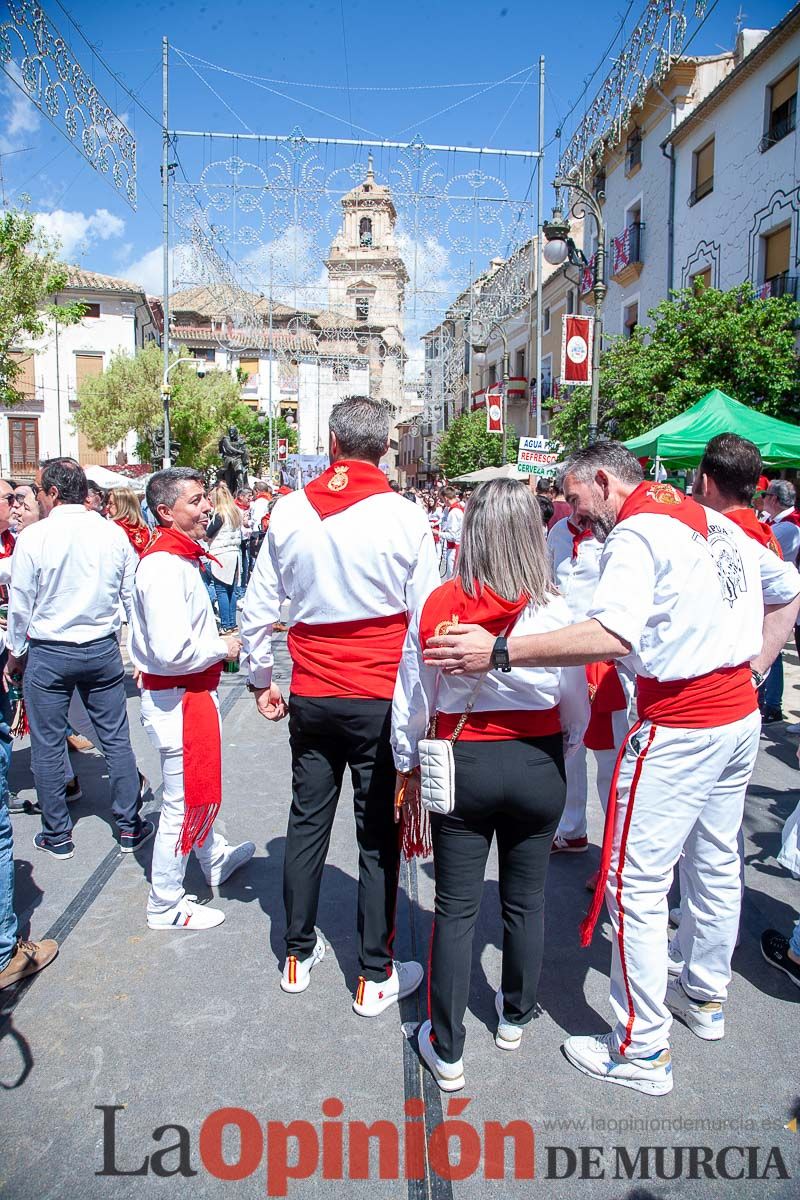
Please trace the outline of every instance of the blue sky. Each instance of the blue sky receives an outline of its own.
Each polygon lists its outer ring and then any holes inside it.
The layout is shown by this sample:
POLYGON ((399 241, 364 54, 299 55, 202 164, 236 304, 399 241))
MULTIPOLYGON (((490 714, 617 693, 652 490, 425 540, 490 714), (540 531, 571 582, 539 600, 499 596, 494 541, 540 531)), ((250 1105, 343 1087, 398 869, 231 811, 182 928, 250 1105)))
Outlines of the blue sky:
MULTIPOLYGON (((555 15, 567 16, 567 6, 516 0, 411 1, 403 5, 352 0, 282 3, 248 0, 113 3, 68 3, 64 6, 112 69, 157 117, 161 110, 161 35, 189 57, 193 71, 176 51, 171 56, 170 124, 175 128, 286 133, 298 125, 307 136, 366 136, 364 131, 404 142, 418 131, 426 141, 534 149, 537 126, 535 65, 541 53, 547 59, 545 208, 553 201, 549 185, 556 162, 555 130, 586 79, 598 68, 591 95, 644 5, 623 0, 572 0, 568 29, 557 28, 555 15), (257 87, 227 72, 262 76, 257 87), (603 63, 615 30, 620 36, 603 63), (198 60, 227 69, 217 71, 198 60)), ((156 291, 160 280, 160 131, 147 114, 110 79, 55 0, 44 0, 44 8, 117 110, 127 115, 138 140, 139 206, 135 214, 47 121, 40 117, 9 80, 0 73, 0 152, 7 201, 26 191, 47 228, 60 234, 66 257, 89 268, 129 277, 156 291)), ((689 53, 710 54, 733 47, 739 3, 710 0, 711 14, 689 47, 689 53)), ((744 25, 751 28, 770 28, 789 10, 786 0, 746 0, 744 25)), ((183 141, 178 150, 190 173, 202 167, 203 146, 183 141)), ((347 154, 328 150, 322 154, 325 170, 344 164, 347 154)), ((523 166, 509 186, 512 193, 531 167, 523 166)))

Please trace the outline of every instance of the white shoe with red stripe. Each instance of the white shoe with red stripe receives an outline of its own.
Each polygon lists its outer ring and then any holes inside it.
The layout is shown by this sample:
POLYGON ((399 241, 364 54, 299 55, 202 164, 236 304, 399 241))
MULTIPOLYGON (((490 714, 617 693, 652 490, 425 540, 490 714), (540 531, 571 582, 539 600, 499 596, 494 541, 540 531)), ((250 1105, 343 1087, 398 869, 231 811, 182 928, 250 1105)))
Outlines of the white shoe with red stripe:
POLYGON ((588 838, 587 836, 569 838, 562 835, 556 834, 551 847, 551 853, 569 853, 574 854, 587 852, 589 847, 588 838))
POLYGON ((438 1057, 431 1039, 431 1023, 428 1019, 418 1029, 418 1049, 421 1057, 430 1070, 440 1090, 444 1092, 454 1092, 465 1088, 465 1078, 463 1068, 463 1059, 459 1059, 456 1063, 448 1063, 438 1057))
POLYGON ((673 1083, 670 1049, 666 1048, 647 1058, 635 1059, 620 1055, 614 1045, 614 1036, 612 1032, 595 1036, 574 1036, 567 1039, 562 1047, 565 1056, 578 1070, 587 1075, 651 1095, 662 1095, 671 1092, 673 1083))
POLYGON ((226 917, 223 911, 198 904, 196 896, 185 895, 178 904, 162 913, 147 913, 148 928, 156 930, 174 929, 179 930, 188 929, 193 931, 213 928, 223 923, 226 917))
POLYGON ((288 993, 299 993, 306 990, 310 982, 310 973, 314 966, 324 958, 326 950, 324 939, 317 932, 317 941, 312 953, 308 958, 300 960, 294 955, 287 956, 280 982, 281 989, 288 993))
POLYGON ((406 962, 393 961, 392 966, 392 973, 385 981, 375 982, 359 977, 356 995, 352 1009, 361 1016, 372 1017, 379 1015, 389 1007, 413 992, 419 987, 424 974, 422 966, 414 960, 406 962))

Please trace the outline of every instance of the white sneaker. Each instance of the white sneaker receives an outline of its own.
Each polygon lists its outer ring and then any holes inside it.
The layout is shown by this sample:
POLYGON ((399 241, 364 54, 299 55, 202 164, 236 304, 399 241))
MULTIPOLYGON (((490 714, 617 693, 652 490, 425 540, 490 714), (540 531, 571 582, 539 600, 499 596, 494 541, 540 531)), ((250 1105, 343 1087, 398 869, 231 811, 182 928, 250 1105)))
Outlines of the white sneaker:
POLYGON ((504 1020, 502 989, 498 989, 495 998, 495 1006, 499 1022, 495 1037, 495 1043, 498 1048, 509 1051, 517 1050, 521 1044, 523 1032, 523 1026, 513 1025, 504 1020))
POLYGON ((199 930, 212 928, 224 923, 225 915, 223 911, 205 906, 197 903, 197 896, 185 895, 178 904, 162 913, 147 913, 147 923, 149 928, 158 930, 171 929, 182 929, 199 930))
POLYGON ((440 1090, 444 1092, 454 1092, 465 1088, 465 1079, 463 1069, 463 1058, 454 1063, 444 1062, 436 1053, 431 1040, 431 1023, 428 1019, 418 1029, 418 1049, 421 1057, 430 1070, 440 1090))
POLYGON ((301 993, 310 985, 310 973, 314 966, 324 958, 326 950, 324 939, 317 932, 317 941, 312 953, 308 958, 300 960, 294 955, 287 956, 280 982, 281 989, 288 993, 301 993))
POLYGON ((690 1030, 703 1040, 721 1040, 724 1036, 724 1013, 722 1003, 717 1001, 704 1002, 695 1000, 687 994, 678 980, 669 979, 665 999, 665 1006, 683 1021, 690 1030))
POLYGON ((663 1095, 669 1093, 673 1087, 671 1056, 668 1046, 647 1059, 633 1059, 622 1056, 612 1047, 614 1035, 609 1032, 595 1036, 574 1036, 567 1039, 562 1048, 568 1060, 584 1074, 651 1095, 663 1095))
POLYGON ((668 955, 668 973, 670 977, 679 978, 682 974, 685 963, 682 954, 678 945, 678 936, 672 938, 669 944, 668 955))
POLYGON ((255 843, 251 841, 246 841, 237 846, 229 846, 221 863, 212 869, 210 875, 206 875, 206 881, 209 886, 219 886, 227 881, 233 873, 252 859, 256 849, 255 843))
POLYGON ((680 925, 682 913, 680 905, 669 909, 669 924, 676 928, 680 925))
POLYGON ((360 976, 353 1006, 353 1010, 361 1016, 370 1017, 377 1016, 390 1006, 415 991, 419 987, 424 973, 421 965, 413 960, 406 962, 393 961, 391 975, 383 982, 368 981, 360 976))

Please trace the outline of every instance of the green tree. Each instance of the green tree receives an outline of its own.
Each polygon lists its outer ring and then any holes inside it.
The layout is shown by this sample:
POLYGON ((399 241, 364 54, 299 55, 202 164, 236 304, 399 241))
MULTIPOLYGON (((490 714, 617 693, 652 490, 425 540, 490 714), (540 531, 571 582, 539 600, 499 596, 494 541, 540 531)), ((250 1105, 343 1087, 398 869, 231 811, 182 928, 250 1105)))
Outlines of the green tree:
MULTIPOLYGON (((138 438, 140 458, 152 462, 151 436, 162 420, 161 388, 163 375, 163 354, 153 343, 132 357, 121 353, 114 356, 108 369, 103 375, 85 381, 79 393, 80 408, 75 415, 76 423, 94 448, 101 449, 119 442, 133 429, 138 438)), ((218 441, 227 425, 237 423, 236 416, 242 408, 239 383, 225 372, 211 370, 201 379, 190 361, 170 372, 170 416, 172 437, 181 444, 176 463, 204 469, 219 462, 218 441)))
MULTIPOLYGON (((233 415, 233 423, 237 426, 247 445, 250 453, 250 474, 258 475, 268 469, 269 457, 269 421, 265 418, 261 419, 248 405, 240 404, 233 415)), ((284 418, 278 417, 273 420, 273 452, 277 458, 277 438, 288 438, 289 453, 296 453, 298 440, 297 429, 293 426, 289 426, 284 418)))
POLYGON ((63 325, 73 324, 80 320, 85 310, 83 304, 57 305, 49 299, 67 284, 67 269, 57 258, 58 245, 37 232, 33 216, 25 210, 8 210, 0 216, 0 403, 7 405, 19 404, 24 398, 15 385, 22 367, 11 355, 12 348, 23 349, 46 333, 50 318, 57 318, 63 325))
MULTIPOLYGON (((711 288, 689 289, 678 292, 649 311, 650 327, 638 326, 629 339, 613 338, 601 358, 599 425, 601 436, 627 439, 679 414, 716 387, 743 403, 781 419, 796 421, 800 413, 800 364, 796 348, 796 328, 800 318, 800 305, 789 296, 759 299, 748 282, 725 292, 711 288)), ((587 442, 590 395, 589 388, 577 388, 551 420, 551 433, 569 448, 587 442)))
POLYGON ((485 409, 463 414, 455 419, 439 440, 436 455, 440 466, 449 479, 488 466, 502 466, 502 435, 487 432, 485 409))

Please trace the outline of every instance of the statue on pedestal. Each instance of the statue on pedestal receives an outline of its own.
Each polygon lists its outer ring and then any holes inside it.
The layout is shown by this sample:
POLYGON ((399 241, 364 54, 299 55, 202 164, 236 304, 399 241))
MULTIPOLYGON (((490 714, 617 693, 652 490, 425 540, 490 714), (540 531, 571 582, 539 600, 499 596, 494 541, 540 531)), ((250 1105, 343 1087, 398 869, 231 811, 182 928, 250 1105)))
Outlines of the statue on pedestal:
POLYGON ((219 479, 225 483, 234 497, 239 490, 247 486, 247 467, 249 463, 249 451, 236 426, 230 426, 227 433, 222 436, 218 444, 222 465, 219 474, 219 479))

